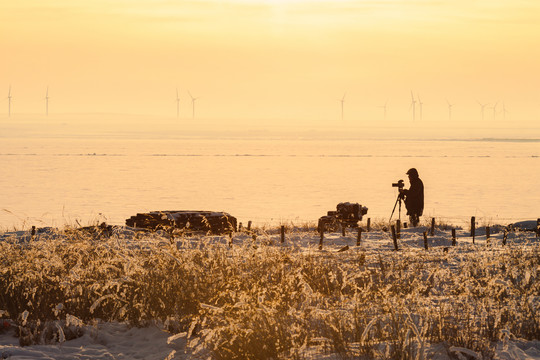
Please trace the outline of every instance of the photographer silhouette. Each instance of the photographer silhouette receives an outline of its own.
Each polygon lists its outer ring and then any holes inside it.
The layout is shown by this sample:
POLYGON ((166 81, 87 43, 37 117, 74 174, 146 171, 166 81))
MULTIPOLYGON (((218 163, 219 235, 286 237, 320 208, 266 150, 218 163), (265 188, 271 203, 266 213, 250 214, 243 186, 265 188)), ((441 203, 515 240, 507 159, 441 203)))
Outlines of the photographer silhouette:
POLYGON ((415 168, 411 168, 405 173, 409 176, 410 189, 400 189, 400 195, 404 200, 407 211, 407 215, 409 215, 411 225, 414 227, 418 226, 420 216, 422 216, 424 207, 424 186, 422 181, 419 177, 418 172, 415 168))

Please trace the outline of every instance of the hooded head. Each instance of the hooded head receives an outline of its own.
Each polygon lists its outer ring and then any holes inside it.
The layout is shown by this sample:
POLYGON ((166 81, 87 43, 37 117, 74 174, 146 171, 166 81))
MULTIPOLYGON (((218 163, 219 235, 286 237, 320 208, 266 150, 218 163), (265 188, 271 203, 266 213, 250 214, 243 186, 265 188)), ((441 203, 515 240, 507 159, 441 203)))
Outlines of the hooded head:
POLYGON ((418 172, 415 168, 412 168, 408 170, 406 174, 413 178, 417 178, 419 177, 418 172))

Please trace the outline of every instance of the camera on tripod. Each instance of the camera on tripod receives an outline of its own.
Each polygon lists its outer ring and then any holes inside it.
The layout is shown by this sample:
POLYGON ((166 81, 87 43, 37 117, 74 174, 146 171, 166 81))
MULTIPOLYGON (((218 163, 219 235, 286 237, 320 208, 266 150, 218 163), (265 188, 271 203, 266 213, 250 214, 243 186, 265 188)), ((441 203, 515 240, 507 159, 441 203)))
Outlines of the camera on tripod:
POLYGON ((400 180, 396 183, 392 183, 392 187, 396 187, 400 190, 402 190, 404 187, 404 182, 402 179, 400 180))
POLYGON ((394 183, 392 183, 392 187, 394 187, 398 188, 398 194, 392 213, 390 217, 390 222, 395 211, 397 205, 399 204, 399 219, 401 219, 401 204, 404 199, 405 199, 404 182, 401 178, 398 182, 394 183))

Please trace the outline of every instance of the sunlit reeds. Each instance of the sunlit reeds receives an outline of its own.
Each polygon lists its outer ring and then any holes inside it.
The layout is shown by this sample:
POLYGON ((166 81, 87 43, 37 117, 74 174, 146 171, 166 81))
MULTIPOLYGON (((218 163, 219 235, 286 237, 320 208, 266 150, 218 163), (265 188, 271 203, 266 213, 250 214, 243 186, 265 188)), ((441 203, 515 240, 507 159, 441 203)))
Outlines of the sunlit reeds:
MULTIPOLYGON (((420 245, 396 251, 360 246, 344 252, 315 250, 318 236, 314 231, 289 226, 286 244, 281 245, 279 231, 254 229, 256 240, 249 234, 237 234, 231 247, 228 238, 204 235, 178 238, 172 245, 168 236, 161 237, 154 233, 136 233, 128 231, 113 231, 112 236, 69 229, 40 236, 30 241, 20 241, 16 238, 0 241, 0 309, 3 317, 15 321, 23 345, 67 340, 80 334, 83 324, 91 324, 97 320, 126 322, 136 327, 158 322, 173 334, 184 332, 191 352, 219 359, 307 358, 321 352, 338 354, 342 358, 385 358, 426 359, 437 348, 428 345, 439 344, 448 352, 466 349, 488 358, 492 356, 495 342, 507 337, 540 339, 540 246, 534 242, 534 234, 516 234, 515 243, 504 246, 495 242, 489 246, 462 244, 445 252, 438 248, 425 252, 420 245)), ((389 236, 378 230, 382 241, 389 241, 389 236)))

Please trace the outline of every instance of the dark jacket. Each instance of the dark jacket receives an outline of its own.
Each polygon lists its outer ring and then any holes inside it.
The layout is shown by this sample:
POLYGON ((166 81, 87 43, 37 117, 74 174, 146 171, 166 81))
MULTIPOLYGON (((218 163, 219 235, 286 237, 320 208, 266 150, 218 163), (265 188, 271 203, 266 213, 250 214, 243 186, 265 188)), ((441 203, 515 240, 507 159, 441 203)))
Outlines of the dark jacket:
POLYGON ((422 216, 424 207, 424 188, 423 183, 420 178, 412 178, 411 176, 410 181, 411 185, 408 190, 404 190, 405 200, 405 204, 407 211, 407 215, 417 214, 418 216, 422 216))

